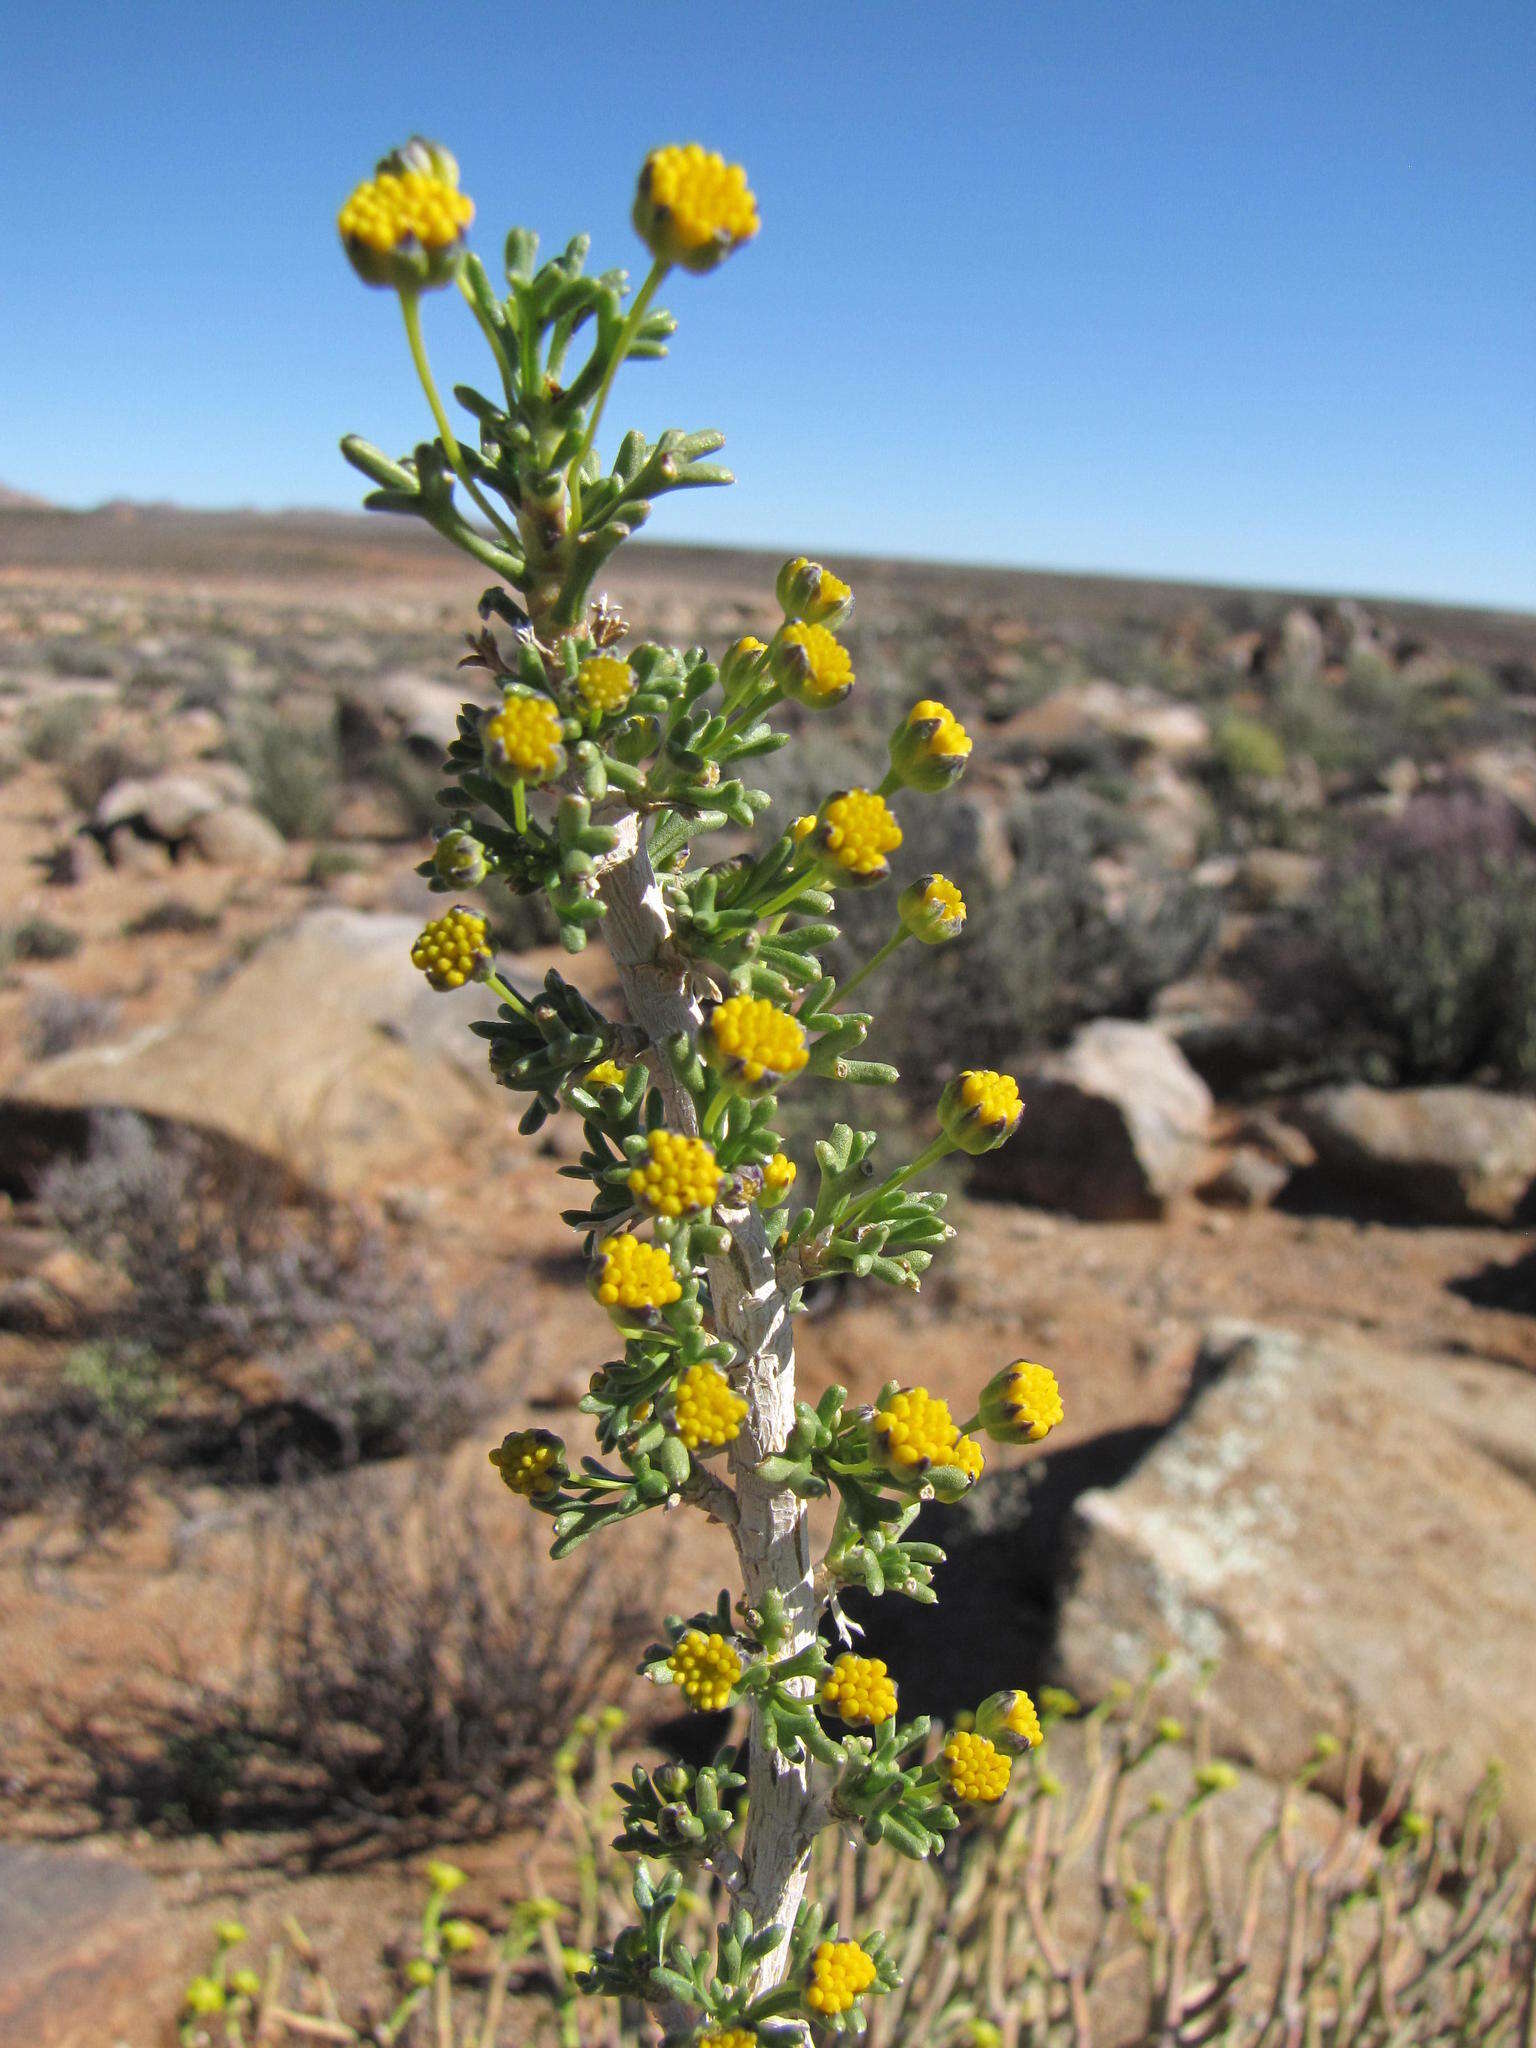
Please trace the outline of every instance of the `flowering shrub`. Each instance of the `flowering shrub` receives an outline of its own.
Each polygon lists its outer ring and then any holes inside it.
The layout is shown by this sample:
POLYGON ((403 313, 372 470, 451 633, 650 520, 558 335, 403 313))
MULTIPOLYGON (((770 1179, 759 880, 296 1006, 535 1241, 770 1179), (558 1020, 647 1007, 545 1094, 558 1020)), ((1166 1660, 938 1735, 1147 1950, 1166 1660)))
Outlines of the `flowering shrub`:
POLYGON ((868 2004, 899 1981, 879 1928, 839 1928, 803 1896, 815 1837, 832 1826, 921 1860, 940 1849, 962 1806, 996 1803, 1040 1727, 1024 1694, 997 1695, 934 1756, 926 1718, 901 1721, 885 1667, 851 1653, 844 1587, 931 1601, 935 1546, 907 1540, 921 1503, 958 1499, 983 1471, 978 1431, 1036 1441, 1062 1416, 1053 1378, 1041 1365, 1004 1366, 981 1413, 962 1423, 929 1390, 890 1385, 866 1408, 835 1386, 813 1407, 796 1399, 793 1327, 807 1281, 836 1272, 912 1289, 949 1237, 942 1196, 912 1184, 947 1152, 984 1153, 1014 1136, 1024 1109, 1012 1078, 979 1066, 956 1075, 935 1104, 936 1136, 912 1160, 879 1177, 875 1132, 839 1121, 816 1146, 817 1189, 796 1207, 797 1175, 776 1131, 779 1091, 807 1075, 854 1089, 895 1083, 896 1069, 863 1053, 874 1019, 846 998, 908 938, 933 947, 959 938, 967 915, 960 885, 932 872, 908 879, 890 913, 891 937, 841 988, 823 969, 841 890, 874 891, 891 879, 904 839, 896 804, 935 801, 962 776, 972 742, 944 703, 917 701, 896 726, 879 786, 841 788, 744 857, 696 860, 695 841, 762 825, 770 799, 746 779, 753 763, 787 743, 771 715, 786 698, 813 714, 857 687, 841 628, 854 593, 824 566, 796 557, 777 577, 778 628, 723 652, 632 644, 621 612, 591 593, 597 572, 667 491, 728 483, 717 433, 626 434, 605 466, 596 441, 621 366, 661 355, 676 323, 655 301, 671 271, 710 272, 759 232, 745 172, 695 146, 658 148, 641 170, 632 218, 654 261, 632 298, 623 272, 586 273, 584 237, 541 266, 530 231, 507 237, 504 297, 465 243, 474 212, 446 150, 417 139, 385 160, 342 209, 342 242, 363 280, 395 291, 437 433, 399 461, 350 436, 342 449, 375 485, 369 506, 423 519, 494 573, 466 659, 501 692, 494 710, 465 705, 448 761, 444 830, 422 874, 441 893, 491 886, 546 899, 571 952, 609 934, 628 1014, 605 1016, 556 973, 527 995, 498 973, 486 916, 459 902, 428 924, 411 958, 437 990, 481 980, 502 999, 496 1020, 479 1025, 496 1079, 526 1096, 525 1133, 565 1106, 582 1119, 584 1202, 567 1212, 623 1351, 595 1374, 582 1405, 601 1456, 575 1456, 549 1431, 515 1430, 491 1458, 525 1510, 549 1516, 556 1558, 632 1515, 686 1503, 732 1533, 743 1583, 710 1613, 671 1617, 643 1669, 701 1711, 744 1709, 745 1732, 705 1771, 674 1767, 625 1789, 621 1826, 636 1867, 633 1922, 594 1950, 581 1987, 647 2009, 670 2042, 792 2042, 865 2028, 868 2004), (489 347, 495 396, 457 387, 476 432, 461 442, 432 380, 418 316, 424 290, 460 290, 489 347), (692 1938, 679 1902, 701 1865, 733 1899, 712 1941, 692 1938), (813 1561, 806 1502, 837 1498, 827 1551, 813 1561))

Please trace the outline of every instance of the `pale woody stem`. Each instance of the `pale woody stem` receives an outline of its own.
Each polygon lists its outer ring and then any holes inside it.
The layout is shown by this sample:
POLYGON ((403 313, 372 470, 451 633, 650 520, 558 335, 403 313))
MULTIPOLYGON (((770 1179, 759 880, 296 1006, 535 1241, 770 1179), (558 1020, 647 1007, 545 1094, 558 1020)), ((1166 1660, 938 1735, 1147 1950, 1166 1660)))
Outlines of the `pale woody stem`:
MULTIPOLYGON (((741 1351, 731 1374, 749 1409, 731 1456, 739 1514, 734 1531, 747 1601, 756 1606, 775 1590, 783 1601, 792 1627, 785 1654, 803 1647, 815 1634, 817 1610, 805 1507, 789 1490, 765 1485, 754 1469, 763 1456, 782 1450, 794 1422, 794 1359, 792 1326, 759 1213, 751 1206, 718 1212, 733 1239, 732 1251, 708 1264, 709 1289, 717 1326, 741 1351)), ((766 1749, 755 1714, 751 1730, 747 1817, 738 1900, 757 1929, 777 1924, 786 1939, 758 1968, 752 1989, 759 1993, 781 1982, 786 1966, 785 1945, 806 1885, 813 1804, 805 1767, 790 1767, 766 1749)), ((656 1045, 682 1031, 696 1038, 702 1017, 680 966, 669 958, 670 924, 635 818, 619 820, 622 851, 601 878, 606 934, 632 1019, 656 1045)), ((691 1136, 698 1132, 693 1098, 663 1069, 659 1076, 672 1126, 691 1136)))

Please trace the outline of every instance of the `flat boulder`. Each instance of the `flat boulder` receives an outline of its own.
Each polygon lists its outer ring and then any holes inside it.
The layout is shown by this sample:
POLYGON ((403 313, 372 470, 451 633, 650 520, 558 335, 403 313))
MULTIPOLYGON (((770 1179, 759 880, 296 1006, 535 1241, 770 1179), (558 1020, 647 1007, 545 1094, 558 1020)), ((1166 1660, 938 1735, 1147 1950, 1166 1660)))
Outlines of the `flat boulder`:
POLYGON ((1405 1749, 1435 1754, 1434 1783, 1449 1798, 1467 1794, 1494 1758, 1504 1767, 1508 1816, 1519 1833, 1536 1832, 1536 1724, 1529 1707, 1536 1660, 1536 1382, 1490 1363, 1347 1349, 1252 1325, 1220 1324, 1207 1331, 1195 1374, 1198 1391, 1181 1417, 1117 1483, 1080 1493, 1069 1514, 1066 1549, 1073 1562, 1060 1609, 1055 1658, 1063 1681, 1088 1698, 1102 1698, 1117 1681, 1141 1679, 1156 1653, 1170 1657, 1169 1682, 1203 1694, 1217 1744, 1275 1777, 1303 1766, 1318 1732, 1361 1731, 1381 1769, 1405 1749))
POLYGON ((1026 1108, 1021 1130, 1009 1144, 979 1160, 975 1184, 980 1191, 1100 1221, 1156 1218, 1206 1176, 1213 1101, 1208 1089, 1165 1032, 1144 1024, 1104 1018, 1081 1029, 1064 1052, 1044 1058, 1018 1077, 1026 1108))
POLYGON ((1292 1104, 1287 1115, 1316 1148, 1316 1181, 1342 1195, 1380 1203, 1422 1221, 1455 1224, 1514 1221, 1536 1184, 1536 1100, 1468 1086, 1449 1086, 1388 1090, 1357 1083, 1311 1091, 1292 1104))
POLYGON ((484 1042, 466 1028, 472 1019, 495 1014, 491 991, 472 986, 450 996, 434 993, 409 963, 409 949, 422 920, 332 906, 316 910, 268 940, 192 1010, 121 1040, 85 1047, 29 1068, 0 1107, 0 1152, 23 1143, 28 1116, 118 1108, 203 1129, 284 1161, 301 1177, 345 1192, 417 1171, 513 1103, 490 1080, 484 1042))

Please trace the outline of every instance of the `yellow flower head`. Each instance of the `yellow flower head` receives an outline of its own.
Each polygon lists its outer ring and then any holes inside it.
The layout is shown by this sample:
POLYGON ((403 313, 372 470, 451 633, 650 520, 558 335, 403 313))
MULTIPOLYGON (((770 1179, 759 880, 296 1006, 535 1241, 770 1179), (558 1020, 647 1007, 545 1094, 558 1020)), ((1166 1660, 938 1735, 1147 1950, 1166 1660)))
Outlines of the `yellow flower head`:
POLYGON ((659 262, 680 265, 698 274, 709 271, 758 233, 759 220, 755 198, 748 186, 744 169, 695 144, 660 147, 648 155, 640 173, 633 217, 638 234, 659 262))
POLYGON ((225 1988, 214 1978, 203 1974, 192 1979, 186 1988, 183 1998, 184 2008, 190 2013, 200 2017, 213 2015, 223 2010, 226 2003, 225 1988))
POLYGON ((836 626, 846 620, 852 609, 852 594, 850 586, 818 563, 799 557, 783 564, 776 580, 776 597, 787 619, 811 625, 836 626))
POLYGON ((996 1441, 1004 1443, 1038 1442, 1063 1420, 1064 1409, 1057 1380, 1048 1367, 1021 1359, 1005 1367, 988 1382, 979 1405, 983 1429, 996 1441))
POLYGON ((1024 1106, 1013 1077, 991 1070, 965 1070, 947 1084, 941 1096, 938 1113, 941 1126, 959 1148, 972 1156, 997 1148, 1015 1133, 1022 1117, 1024 1106))
POLYGON ((735 994, 718 1005, 710 1015, 702 1044, 705 1056, 739 1091, 750 1092, 769 1087, 802 1071, 809 1058, 804 1029, 795 1017, 764 999, 735 994))
POLYGON ((786 694, 810 708, 825 708, 842 700, 854 686, 855 676, 849 652, 827 627, 819 624, 791 623, 778 636, 772 663, 772 674, 786 694))
POLYGON ((546 698, 529 691, 513 690, 505 694, 501 708, 483 719, 481 732, 488 766, 499 780, 539 783, 563 772, 566 760, 561 719, 555 706, 546 698))
POLYGON ((597 1300, 610 1310, 639 1312, 660 1310, 681 1299, 682 1287, 667 1251, 626 1232, 610 1237, 600 1246, 594 1288, 597 1300))
POLYGON ((701 1363, 690 1367, 681 1377, 675 1393, 676 1430, 689 1450, 725 1445, 736 1438, 748 1409, 747 1401, 733 1391, 724 1374, 712 1365, 701 1363))
POLYGON ((898 913, 907 932, 927 945, 944 943, 959 937, 964 928, 967 913, 963 896, 956 883, 937 873, 921 877, 901 892, 898 898, 898 913))
POLYGON ((603 716, 610 716, 622 709, 635 689, 636 681, 634 671, 627 662, 613 656, 595 655, 581 663, 576 676, 577 691, 588 711, 603 716))
POLYGON ((870 1425, 871 1445, 878 1459, 899 1476, 920 1477, 930 1466, 955 1464, 957 1446, 963 1441, 946 1402, 919 1386, 894 1393, 887 1404, 877 1408, 870 1425))
POLYGON ((848 2011, 860 1995, 869 1989, 876 1977, 876 1964, 859 1943, 848 1941, 821 1941, 812 1955, 810 1981, 804 1994, 804 2004, 814 2012, 829 2017, 848 2011))
POLYGON ((492 965, 493 955, 486 939, 486 919, 465 906, 456 905, 441 917, 428 922, 414 943, 410 956, 412 965, 424 974, 432 988, 446 993, 482 976, 492 965))
POLYGON ((961 1730, 951 1735, 944 1745, 941 1761, 943 1775, 952 1793, 963 1802, 982 1804, 996 1803, 1007 1791, 1011 1776, 1012 1760, 985 1737, 961 1730))
POLYGON ((846 1653, 837 1658, 821 1684, 821 1700, 823 1705, 836 1711, 842 1721, 850 1725, 878 1725, 894 1717, 897 1710, 897 1692, 883 1661, 846 1653))
POLYGON ((458 167, 452 156, 440 146, 418 138, 382 161, 374 178, 357 186, 338 214, 338 226, 346 251, 359 275, 370 284, 411 292, 450 282, 462 255, 465 233, 474 217, 474 203, 458 189, 458 167))
POLYGON ((697 2038, 696 2048, 757 2048, 759 2037, 754 2030, 733 2025, 711 2028, 697 2038))
POLYGON ((1027 1692, 1015 1689, 993 1694, 978 1708, 975 1719, 975 1733, 989 1738, 1000 1748, 1012 1755, 1021 1754, 1043 1742, 1043 1733, 1036 1709, 1027 1692))
POLYGON ((707 1633, 694 1629, 687 1632, 679 1641, 666 1662, 671 1682, 677 1685, 691 1704, 702 1711, 720 1711, 729 1705, 732 1690, 743 1669, 742 1660, 729 1640, 718 1633, 707 1633))
POLYGON ((762 658, 767 652, 766 644, 755 636, 747 635, 738 639, 725 651, 720 663, 720 683, 726 695, 732 695, 759 672, 762 658))
POLYGON ((775 1152, 761 1168, 762 1180, 756 1199, 766 1207, 775 1206, 784 1199, 797 1176, 796 1164, 781 1152, 775 1152))
POLYGON ((648 1134, 649 1161, 629 1172, 627 1183, 632 1194, 657 1214, 676 1218, 693 1211, 712 1207, 722 1178, 713 1149, 705 1141, 657 1128, 648 1134))
POLYGON ((583 1079, 583 1085, 590 1090, 596 1091, 609 1086, 622 1087, 630 1070, 610 1058, 605 1058, 588 1069, 583 1079))
POLYGON ((815 841, 824 861, 860 883, 875 883, 889 874, 888 855, 902 845, 902 830, 882 796, 867 790, 855 789, 834 794, 821 808, 815 841))
POLYGON ((904 785, 931 793, 947 788, 961 776, 970 755, 973 742, 947 706, 936 700, 921 700, 890 736, 890 756, 893 768, 904 785))
POLYGON ((516 1494, 531 1499, 543 1498, 557 1491, 566 1471, 565 1445, 557 1435, 541 1428, 509 1432, 498 1448, 489 1453, 489 1461, 498 1468, 505 1484, 516 1494))
POLYGON ((815 814, 802 814, 793 820, 790 827, 790 835, 797 845, 801 844, 815 831, 818 821, 815 814))

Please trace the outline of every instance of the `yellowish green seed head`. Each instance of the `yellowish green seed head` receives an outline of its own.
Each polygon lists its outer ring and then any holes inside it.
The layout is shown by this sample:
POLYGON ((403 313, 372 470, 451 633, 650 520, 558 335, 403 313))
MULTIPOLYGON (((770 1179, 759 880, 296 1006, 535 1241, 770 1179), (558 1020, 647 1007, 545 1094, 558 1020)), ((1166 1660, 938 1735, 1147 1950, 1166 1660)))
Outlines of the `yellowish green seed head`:
POLYGON ((831 628, 842 624, 852 612, 852 594, 850 586, 820 564, 799 556, 783 565, 776 580, 776 597, 788 621, 831 628))
POLYGON ((974 1156, 995 1149, 1015 1134, 1024 1109, 1015 1079, 992 1070, 965 1070, 948 1083, 941 1096, 938 1112, 940 1125, 961 1150, 974 1156))
POLYGON ((703 1140, 657 1128, 647 1136, 648 1160, 628 1173, 627 1185, 635 1199, 656 1214, 675 1219, 689 1213, 710 1208, 716 1199, 722 1176, 712 1147, 703 1140))
POLYGON ((649 154, 640 173, 633 216, 636 230, 654 257, 664 264, 678 264, 696 273, 708 272, 759 232, 759 218, 755 198, 748 186, 744 169, 696 144, 660 147, 649 154))
POLYGON ((742 1660, 727 1637, 694 1629, 689 1631, 680 1639, 666 1662, 671 1683, 677 1685, 691 1705, 702 1711, 720 1711, 729 1705, 732 1691, 743 1670, 742 1660))
POLYGON ((834 1711, 848 1725, 878 1725, 894 1717, 897 1710, 897 1693, 884 1661, 847 1653, 840 1654, 822 1680, 820 1694, 822 1705, 834 1711))
POLYGON ((504 1482, 516 1495, 535 1500, 545 1498, 558 1491, 567 1470, 565 1447, 558 1435, 543 1429, 527 1429, 508 1433, 498 1448, 489 1453, 489 1459, 499 1470, 504 1482))
POLYGON ((472 1921, 462 1918, 453 1918, 444 1922, 440 1930, 444 1947, 450 1953, 466 1953, 478 1945, 482 1937, 482 1929, 472 1921))
POLYGON ((456 905, 441 917, 427 923, 415 942, 410 955, 412 965, 422 972, 433 989, 446 993, 483 977, 491 968, 494 956, 487 941, 486 919, 466 906, 456 905))
POLYGON ((474 217, 474 203, 458 189, 458 164, 441 146, 419 138, 381 162, 375 176, 356 187, 338 214, 338 229, 355 271, 369 284, 412 292, 444 285, 452 279, 462 257, 465 234, 474 217))
POLYGON ((595 655, 582 662, 577 672, 576 687, 583 704, 589 712, 602 717, 611 716, 623 709, 637 686, 634 671, 627 662, 613 656, 595 655))
POLYGON ((234 1996, 250 2001, 259 1997, 262 1989, 262 1981, 258 1972, 248 1967, 243 1967, 232 1971, 228 1981, 228 1988, 234 1996))
POLYGON ((232 1948, 247 1941, 248 1933, 243 1923, 233 1919, 225 1919, 215 1923, 214 1936, 217 1943, 221 1948, 232 1948))
POLYGON ((882 795, 868 790, 854 789, 836 793, 821 807, 814 842, 825 865, 836 869, 856 883, 877 883, 889 875, 888 856, 902 844, 902 830, 882 795))
POLYGON ((226 2003, 225 1987, 209 1975, 200 1975, 189 1982, 184 1993, 183 2004, 188 2012, 199 2017, 212 2016, 222 2011, 226 2003))
POLYGON ((898 914, 906 931, 924 944, 943 944, 958 938, 964 929, 967 912, 963 895, 955 883, 941 874, 933 873, 919 878, 901 892, 898 898, 898 914))
POLYGON ((843 700, 854 686, 855 676, 849 652, 826 626, 796 622, 785 627, 777 638, 772 659, 772 674, 786 695, 811 709, 827 708, 843 700))
POLYGON ((782 1152, 776 1152, 761 1167, 761 1185, 755 1198, 764 1207, 774 1207, 785 1199, 797 1176, 796 1164, 782 1152))
POLYGON ((732 1389, 724 1374, 715 1366, 702 1362, 687 1369, 679 1380, 675 1394, 676 1430, 690 1451, 727 1444, 735 1439, 748 1411, 748 1403, 732 1389))
POLYGON ((959 1731, 949 1735, 940 1758, 942 1774, 953 1795, 966 1803, 989 1804, 998 1802, 1008 1790, 1012 1768, 1011 1759, 986 1737, 973 1732, 959 1731))
POLYGON ((415 1988, 422 1989, 431 1987, 435 1979, 435 1968, 431 1961, 423 1957, 416 1957, 406 1963, 403 1973, 406 1983, 415 1988))
POLYGON ((501 708, 487 715, 480 726, 487 764, 500 781, 542 783, 563 772, 566 760, 561 718, 550 700, 531 691, 515 690, 506 693, 501 708))
POLYGON ((1018 1360, 1002 1369, 985 1386, 979 1404, 982 1427, 996 1442, 1012 1444, 1041 1441, 1065 1416, 1058 1383, 1050 1369, 1032 1361, 1018 1360))
POLYGON ((873 1960, 860 1944, 850 1941, 822 1941, 812 1955, 808 1985, 803 1995, 805 2006, 825 2018, 847 2012, 876 1979, 877 1970, 873 1960))
POLYGON ((795 1017, 763 998, 735 994, 712 1010, 703 1035, 702 1049, 707 1060, 741 1093, 761 1092, 798 1073, 806 1066, 809 1056, 804 1028, 795 1017))
POLYGON ((432 1859, 425 1864, 423 1873, 432 1890, 445 1897, 457 1891, 468 1881, 466 1873, 456 1865, 441 1859, 432 1859))
POLYGON ((626 1232, 608 1238, 599 1249, 594 1291, 599 1302, 616 1314, 658 1311, 681 1299, 682 1287, 667 1250, 626 1232))

